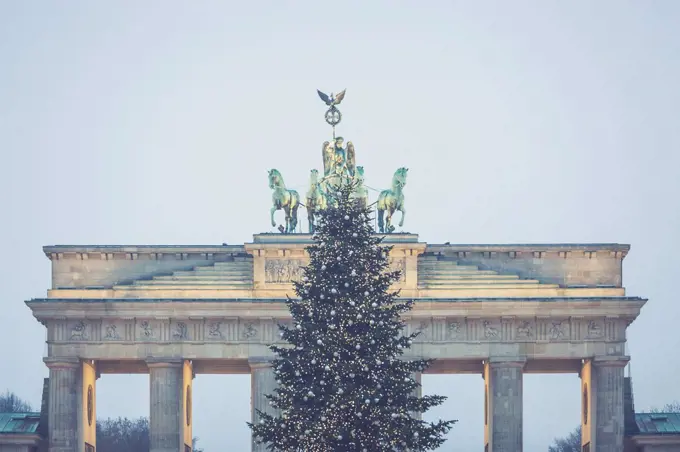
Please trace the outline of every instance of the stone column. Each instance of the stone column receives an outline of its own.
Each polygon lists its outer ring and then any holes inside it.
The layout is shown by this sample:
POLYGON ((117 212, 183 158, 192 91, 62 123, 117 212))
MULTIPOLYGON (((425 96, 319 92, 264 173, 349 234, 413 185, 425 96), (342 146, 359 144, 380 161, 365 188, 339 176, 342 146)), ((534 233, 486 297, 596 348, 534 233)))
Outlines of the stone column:
MULTIPOLYGON (((422 373, 420 372, 416 372, 411 375, 411 377, 420 385, 422 385, 422 373)), ((418 386, 413 392, 412 395, 416 397, 421 398, 422 396, 422 386, 418 386)), ((416 418, 417 419, 422 419, 422 413, 418 413, 415 412, 411 413, 412 417, 416 418)))
POLYGON ((582 381, 581 388, 582 412, 582 446, 589 445, 590 452, 620 452, 624 447, 624 434, 625 430, 624 417, 624 368, 629 361, 629 357, 596 357, 589 360, 584 361, 580 376, 582 381))
MULTIPOLYGON (((278 411, 270 405, 266 397, 267 394, 274 394, 274 391, 277 386, 275 375, 271 367, 270 360, 265 358, 251 358, 249 361, 251 372, 251 417, 253 425, 259 423, 259 418, 256 409, 271 415, 277 415, 278 411)), ((258 444, 251 438, 251 448, 252 452, 263 452, 267 451, 266 444, 258 444)))
POLYGON ((170 358, 147 360, 150 376, 150 452, 182 452, 184 448, 181 443, 182 431, 182 421, 183 417, 181 413, 182 408, 183 382, 183 360, 170 358))
POLYGON ((485 398, 484 420, 485 424, 485 443, 489 452, 521 452, 523 448, 523 370, 526 360, 516 359, 503 359, 491 358, 484 364, 485 398))
POLYGON ((80 393, 79 376, 81 367, 79 358, 58 358, 51 357, 43 359, 49 370, 48 419, 48 452, 80 452, 78 425, 79 391, 80 393))

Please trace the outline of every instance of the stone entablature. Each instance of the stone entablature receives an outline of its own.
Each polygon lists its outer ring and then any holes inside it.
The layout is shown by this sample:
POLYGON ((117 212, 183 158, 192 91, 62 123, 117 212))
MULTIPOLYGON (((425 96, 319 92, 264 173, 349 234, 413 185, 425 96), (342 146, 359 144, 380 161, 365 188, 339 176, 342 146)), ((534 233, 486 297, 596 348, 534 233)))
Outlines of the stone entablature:
MULTIPOLYGON (((251 356, 270 356, 267 346, 279 340, 277 324, 290 322, 286 305, 280 301, 215 300, 211 301, 137 301, 67 300, 44 299, 27 302, 36 318, 47 326, 49 356, 70 356, 99 360, 133 359, 142 360, 150 356, 181 356, 186 359, 223 359, 244 360, 251 356)), ((584 359, 594 355, 619 356, 625 354, 626 327, 636 318, 645 302, 639 298, 629 297, 616 299, 580 300, 523 301, 518 304, 516 300, 418 301, 413 311, 406 318, 408 332, 422 332, 409 353, 419 356, 467 360, 509 355, 532 359, 584 359)))

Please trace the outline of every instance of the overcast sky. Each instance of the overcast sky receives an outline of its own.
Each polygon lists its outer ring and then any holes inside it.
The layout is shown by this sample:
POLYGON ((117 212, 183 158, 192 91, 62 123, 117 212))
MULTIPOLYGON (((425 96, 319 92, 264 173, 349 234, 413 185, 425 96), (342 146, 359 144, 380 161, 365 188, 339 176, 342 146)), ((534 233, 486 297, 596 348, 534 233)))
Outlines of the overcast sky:
MULTIPOLYGON (((347 88, 339 132, 356 145, 358 164, 364 165, 368 186, 386 188, 396 167, 410 167, 405 193, 408 212, 405 229, 432 243, 620 242, 633 245, 623 267, 627 294, 651 299, 628 333, 637 410, 680 398, 676 377, 680 371, 677 294, 680 216, 678 212, 680 127, 680 3, 676 1, 375 1, 115 1, 0 1, 0 213, 0 279, 0 362, 10 370, 0 371, 0 389, 9 388, 39 407, 44 367, 44 331, 23 301, 45 295, 50 283, 50 263, 40 248, 48 244, 213 244, 250 242, 253 233, 269 231, 270 196, 266 170, 278 167, 288 186, 304 192, 310 168, 321 168, 321 143, 331 135, 315 90, 336 91, 347 88)), ((195 432, 208 452, 249 450, 249 376, 198 376, 195 381, 195 432)), ((545 451, 553 437, 565 434, 579 423, 579 381, 577 375, 529 375, 524 384, 525 451, 545 451)), ((481 376, 425 376, 425 391, 451 396, 445 406, 428 416, 460 419, 443 450, 481 450, 483 438, 483 382, 481 376)), ((98 382, 98 416, 148 416, 148 376, 104 376, 98 382)))

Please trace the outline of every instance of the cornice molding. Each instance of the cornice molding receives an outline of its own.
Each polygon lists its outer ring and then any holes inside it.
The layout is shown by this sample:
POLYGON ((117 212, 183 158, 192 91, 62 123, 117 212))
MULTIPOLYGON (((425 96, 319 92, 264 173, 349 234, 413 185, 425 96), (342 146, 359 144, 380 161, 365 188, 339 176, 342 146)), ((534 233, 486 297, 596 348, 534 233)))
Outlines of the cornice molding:
MULTIPOLYGON (((127 317, 195 317, 212 318, 235 317, 257 319, 262 317, 275 318, 289 318, 289 310, 282 299, 253 301, 236 299, 196 300, 185 300, 148 299, 142 300, 99 299, 92 300, 82 299, 35 299, 25 302, 39 321, 50 319, 120 318, 127 317)), ((510 311, 515 318, 539 317, 560 318, 574 317, 593 318, 605 318, 615 316, 631 322, 638 316, 642 307, 646 303, 646 299, 631 297, 624 298, 564 299, 535 300, 529 299, 484 299, 418 300, 414 305, 414 309, 403 316, 411 318, 454 317, 471 317, 480 318, 506 315, 510 311)))

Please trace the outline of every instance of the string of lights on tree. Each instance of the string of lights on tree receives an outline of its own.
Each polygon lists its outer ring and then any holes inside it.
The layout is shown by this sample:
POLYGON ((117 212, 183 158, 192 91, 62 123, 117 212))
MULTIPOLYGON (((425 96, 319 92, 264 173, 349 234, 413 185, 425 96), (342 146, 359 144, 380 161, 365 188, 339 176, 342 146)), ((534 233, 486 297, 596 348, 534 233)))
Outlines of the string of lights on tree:
POLYGON ((292 327, 279 326, 284 344, 270 347, 276 356, 272 364, 278 387, 266 397, 279 414, 273 416, 258 409, 259 424, 249 424, 256 441, 267 444, 268 450, 285 452, 410 451, 425 451, 437 448, 456 421, 425 422, 414 416, 442 403, 446 397, 432 395, 417 397, 414 393, 420 384, 412 377, 428 368, 432 360, 402 360, 403 352, 410 347, 418 333, 403 335, 405 324, 401 319, 402 314, 412 309, 414 301, 401 299, 389 287, 399 279, 399 272, 389 270, 390 246, 382 245, 383 237, 374 237, 369 210, 353 200, 354 183, 348 182, 340 186, 328 209, 324 211, 312 245, 308 249, 310 263, 304 270, 302 280, 294 283, 298 298, 286 300, 292 319, 292 327))

